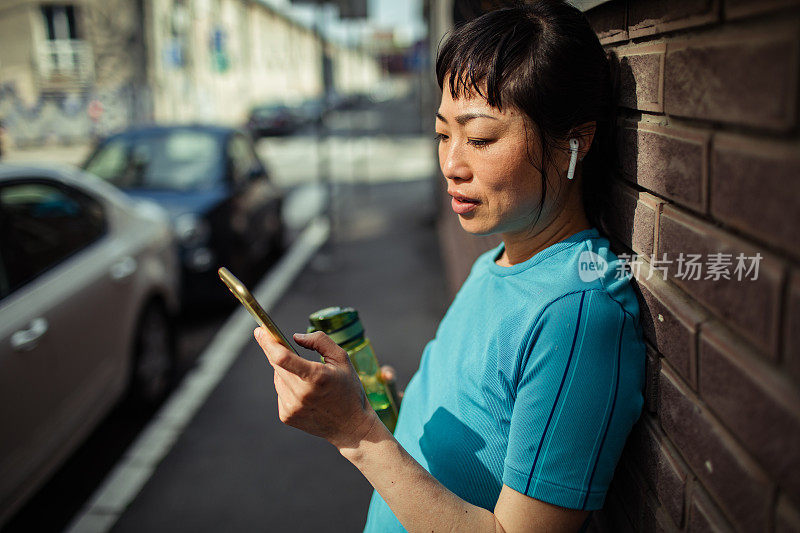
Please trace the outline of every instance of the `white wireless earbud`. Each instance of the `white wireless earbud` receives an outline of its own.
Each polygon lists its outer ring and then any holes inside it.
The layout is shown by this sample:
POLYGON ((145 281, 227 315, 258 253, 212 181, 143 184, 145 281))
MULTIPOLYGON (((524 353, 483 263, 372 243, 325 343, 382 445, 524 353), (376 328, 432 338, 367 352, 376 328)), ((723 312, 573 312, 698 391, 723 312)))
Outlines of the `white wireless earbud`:
POLYGON ((571 156, 570 157, 570 162, 567 174, 567 178, 571 180, 574 178, 574 173, 576 165, 578 158, 578 153, 579 143, 576 138, 570 138, 569 143, 571 156))

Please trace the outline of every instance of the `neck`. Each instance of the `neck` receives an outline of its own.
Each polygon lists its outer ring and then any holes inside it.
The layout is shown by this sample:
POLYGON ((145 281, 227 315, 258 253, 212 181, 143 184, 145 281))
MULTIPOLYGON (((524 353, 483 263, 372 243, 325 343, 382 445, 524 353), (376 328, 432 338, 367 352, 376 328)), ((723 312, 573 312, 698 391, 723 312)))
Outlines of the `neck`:
POLYGON ((504 246, 503 254, 497 259, 496 263, 501 266, 511 266, 526 261, 542 250, 565 239, 578 232, 592 228, 583 210, 568 210, 564 209, 551 223, 537 233, 527 232, 521 232, 505 233, 501 235, 504 246))

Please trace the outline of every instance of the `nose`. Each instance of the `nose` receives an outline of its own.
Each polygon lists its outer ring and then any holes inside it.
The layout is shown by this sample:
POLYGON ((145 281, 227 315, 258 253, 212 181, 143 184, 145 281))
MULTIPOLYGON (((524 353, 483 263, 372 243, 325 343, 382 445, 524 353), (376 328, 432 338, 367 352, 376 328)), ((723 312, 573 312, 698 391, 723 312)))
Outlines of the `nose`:
POLYGON ((470 167, 464 151, 464 145, 451 140, 447 145, 440 145, 439 152, 440 167, 443 175, 446 179, 459 180, 467 180, 472 177, 470 167))

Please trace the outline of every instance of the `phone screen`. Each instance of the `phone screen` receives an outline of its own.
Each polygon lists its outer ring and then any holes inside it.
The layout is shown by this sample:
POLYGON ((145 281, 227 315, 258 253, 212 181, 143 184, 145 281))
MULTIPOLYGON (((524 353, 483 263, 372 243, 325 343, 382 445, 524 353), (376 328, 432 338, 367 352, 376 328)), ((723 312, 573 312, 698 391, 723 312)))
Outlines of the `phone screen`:
POLYGON ((261 326, 268 330, 277 341, 295 353, 297 352, 285 336, 260 305, 241 281, 236 278, 227 268, 223 267, 218 269, 218 273, 221 279, 232 293, 248 311, 261 326))

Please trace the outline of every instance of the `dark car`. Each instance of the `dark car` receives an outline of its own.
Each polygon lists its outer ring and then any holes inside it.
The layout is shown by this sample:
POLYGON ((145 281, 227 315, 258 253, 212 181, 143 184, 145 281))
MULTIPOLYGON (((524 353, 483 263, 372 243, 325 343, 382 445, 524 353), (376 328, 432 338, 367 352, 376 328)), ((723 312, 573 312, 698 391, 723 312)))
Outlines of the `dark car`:
POLYGON ((136 128, 111 136, 100 143, 83 165, 84 169, 112 183, 131 195, 152 200, 168 210, 179 243, 182 266, 182 302, 185 309, 190 304, 228 297, 216 274, 218 266, 225 266, 242 279, 251 281, 283 247, 282 192, 270 181, 267 171, 255 153, 251 139, 236 129, 214 126, 151 126, 136 128))
POLYGON ((252 137, 256 139, 267 136, 279 136, 291 134, 298 128, 299 124, 297 118, 291 109, 284 105, 262 105, 253 108, 250 112, 246 126, 252 137))
POLYGON ((324 98, 311 98, 303 101, 296 106, 293 111, 299 122, 304 125, 308 125, 317 126, 321 125, 326 114, 327 110, 327 105, 324 98))

